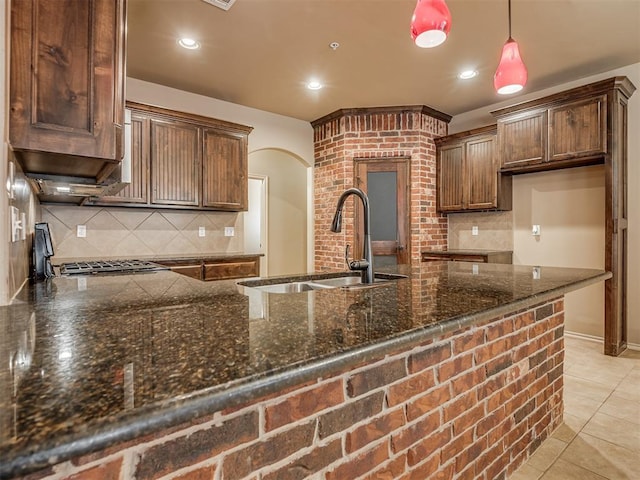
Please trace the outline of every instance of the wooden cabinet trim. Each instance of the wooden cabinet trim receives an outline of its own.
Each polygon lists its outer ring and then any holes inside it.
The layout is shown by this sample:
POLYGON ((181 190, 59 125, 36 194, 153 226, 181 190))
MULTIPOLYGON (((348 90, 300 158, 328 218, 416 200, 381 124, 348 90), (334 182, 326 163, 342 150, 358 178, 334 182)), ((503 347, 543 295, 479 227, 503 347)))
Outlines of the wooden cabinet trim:
POLYGON ((157 118, 165 118, 170 120, 177 119, 203 127, 206 126, 214 129, 231 133, 235 132, 240 134, 247 135, 253 130, 253 127, 213 118, 190 113, 173 110, 161 107, 130 101, 126 101, 126 107, 137 111, 144 112, 157 118))

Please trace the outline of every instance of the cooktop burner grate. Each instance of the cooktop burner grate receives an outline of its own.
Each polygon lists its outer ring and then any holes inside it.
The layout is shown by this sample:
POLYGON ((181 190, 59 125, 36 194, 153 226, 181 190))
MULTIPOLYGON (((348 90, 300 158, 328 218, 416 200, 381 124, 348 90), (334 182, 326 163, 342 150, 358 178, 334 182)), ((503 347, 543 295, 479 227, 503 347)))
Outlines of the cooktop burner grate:
POLYGON ((150 261, 136 260, 113 260, 111 261, 101 261, 79 262, 63 263, 60 267, 60 274, 65 275, 93 274, 106 273, 137 273, 164 270, 168 270, 168 268, 150 261))

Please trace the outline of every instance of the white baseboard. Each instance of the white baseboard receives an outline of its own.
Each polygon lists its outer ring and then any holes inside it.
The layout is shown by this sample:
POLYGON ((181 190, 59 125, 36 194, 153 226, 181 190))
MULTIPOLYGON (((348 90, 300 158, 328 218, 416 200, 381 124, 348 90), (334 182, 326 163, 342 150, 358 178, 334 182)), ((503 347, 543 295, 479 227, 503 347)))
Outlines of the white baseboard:
MULTIPOLYGON (((603 338, 601 337, 580 333, 577 332, 565 331, 565 335, 568 337, 576 338, 589 341, 595 342, 603 345, 603 338)), ((631 343, 627 343, 627 348, 636 351, 640 351, 640 344, 631 343)))

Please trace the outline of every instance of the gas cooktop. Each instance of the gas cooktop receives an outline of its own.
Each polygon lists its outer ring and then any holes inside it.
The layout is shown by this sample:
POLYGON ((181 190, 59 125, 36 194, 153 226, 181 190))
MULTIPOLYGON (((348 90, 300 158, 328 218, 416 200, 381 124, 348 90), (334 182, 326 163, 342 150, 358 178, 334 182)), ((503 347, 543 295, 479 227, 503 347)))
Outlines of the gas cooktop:
POLYGON ((60 271, 61 275, 85 275, 94 274, 117 273, 142 273, 163 270, 167 270, 169 268, 149 261, 139 260, 111 260, 109 261, 101 261, 79 262, 64 263, 60 265, 60 271))

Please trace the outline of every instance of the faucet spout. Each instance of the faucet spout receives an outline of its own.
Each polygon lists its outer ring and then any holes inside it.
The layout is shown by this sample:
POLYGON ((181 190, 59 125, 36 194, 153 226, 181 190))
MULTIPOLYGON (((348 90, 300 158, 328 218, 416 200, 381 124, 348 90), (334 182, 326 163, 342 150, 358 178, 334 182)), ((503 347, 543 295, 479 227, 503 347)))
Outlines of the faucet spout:
POLYGON ((331 226, 331 231, 338 234, 341 230, 342 211, 345 201, 351 195, 357 196, 362 202, 364 209, 364 222, 363 259, 350 261, 348 265, 351 270, 357 270, 361 271, 361 279, 362 283, 371 284, 374 282, 373 266, 370 229, 370 210, 368 197, 363 191, 357 188, 349 188, 342 193, 339 199, 331 226))

